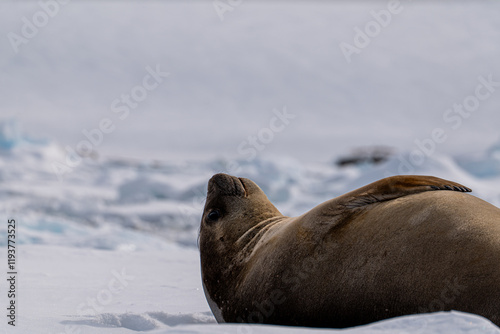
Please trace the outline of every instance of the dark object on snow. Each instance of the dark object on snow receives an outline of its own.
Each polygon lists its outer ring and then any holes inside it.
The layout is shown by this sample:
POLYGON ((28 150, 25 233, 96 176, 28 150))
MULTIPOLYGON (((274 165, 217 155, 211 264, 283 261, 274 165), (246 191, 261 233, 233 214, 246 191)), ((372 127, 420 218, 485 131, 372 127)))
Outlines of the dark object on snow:
POLYGON ((342 167, 354 165, 371 164, 378 164, 387 161, 390 156, 393 155, 394 151, 392 148, 388 147, 380 146, 374 147, 366 147, 355 149, 350 155, 338 158, 335 162, 336 165, 342 167))

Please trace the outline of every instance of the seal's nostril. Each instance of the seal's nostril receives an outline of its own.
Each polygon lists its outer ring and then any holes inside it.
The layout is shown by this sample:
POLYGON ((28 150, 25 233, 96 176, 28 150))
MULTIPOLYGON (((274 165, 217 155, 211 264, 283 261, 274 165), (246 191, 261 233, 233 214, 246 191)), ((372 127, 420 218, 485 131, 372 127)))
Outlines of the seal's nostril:
POLYGON ((246 191, 244 186, 240 178, 234 177, 232 177, 233 184, 234 186, 234 190, 233 194, 236 196, 246 196, 246 191))
POLYGON ((229 196, 245 196, 246 193, 245 188, 240 179, 236 177, 221 173, 216 174, 210 179, 208 189, 209 194, 229 196))
POLYGON ((242 178, 238 178, 238 179, 240 182, 244 190, 244 196, 246 197, 248 195, 248 191, 244 181, 242 178))

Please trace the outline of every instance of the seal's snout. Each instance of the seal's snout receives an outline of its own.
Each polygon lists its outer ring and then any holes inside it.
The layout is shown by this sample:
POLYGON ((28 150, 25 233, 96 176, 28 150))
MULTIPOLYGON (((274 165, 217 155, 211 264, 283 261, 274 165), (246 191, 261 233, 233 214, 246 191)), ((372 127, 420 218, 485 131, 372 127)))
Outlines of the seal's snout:
POLYGON ((245 187, 239 178, 225 174, 221 173, 214 175, 210 180, 208 186, 208 195, 233 196, 239 196, 241 197, 246 195, 245 187))

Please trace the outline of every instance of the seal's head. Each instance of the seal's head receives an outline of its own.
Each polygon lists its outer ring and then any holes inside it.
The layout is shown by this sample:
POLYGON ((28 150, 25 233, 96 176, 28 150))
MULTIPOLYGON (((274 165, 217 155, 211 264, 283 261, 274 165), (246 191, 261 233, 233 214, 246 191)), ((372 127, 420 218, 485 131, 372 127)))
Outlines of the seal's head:
POLYGON ((206 202, 201 222, 199 241, 203 285, 206 297, 218 322, 225 322, 221 314, 227 306, 228 295, 232 291, 229 287, 241 270, 239 266, 241 262, 238 258, 239 251, 245 246, 245 242, 237 242, 241 237, 254 226, 270 218, 282 216, 259 187, 249 179, 235 177, 225 174, 216 174, 209 181, 206 202))
POLYGON ((236 177, 221 173, 213 176, 208 183, 208 189, 206 202, 202 218, 200 230, 200 249, 208 243, 216 242, 221 246, 232 248, 232 246, 246 231, 260 222, 273 217, 282 215, 269 200, 262 190, 252 181, 248 179, 236 177))

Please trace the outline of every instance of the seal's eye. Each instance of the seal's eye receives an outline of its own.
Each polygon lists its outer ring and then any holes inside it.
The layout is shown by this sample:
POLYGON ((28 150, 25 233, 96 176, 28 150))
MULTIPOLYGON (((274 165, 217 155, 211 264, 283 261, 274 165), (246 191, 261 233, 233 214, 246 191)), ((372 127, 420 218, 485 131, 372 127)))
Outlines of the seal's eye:
POLYGON ((207 216, 207 220, 210 222, 214 222, 218 220, 221 216, 221 214, 219 210, 215 209, 216 210, 212 210, 207 216))

